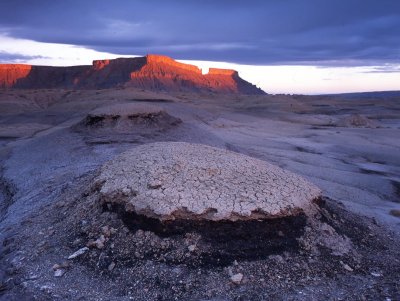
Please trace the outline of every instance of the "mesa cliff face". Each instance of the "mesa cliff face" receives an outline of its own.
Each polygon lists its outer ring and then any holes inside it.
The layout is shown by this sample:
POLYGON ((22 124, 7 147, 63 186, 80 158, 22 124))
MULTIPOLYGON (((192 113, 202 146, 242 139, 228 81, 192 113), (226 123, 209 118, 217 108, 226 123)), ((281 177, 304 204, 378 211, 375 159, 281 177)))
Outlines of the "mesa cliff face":
POLYGON ((16 86, 17 82, 22 79, 27 77, 29 74, 32 68, 33 67, 29 65, 11 64, 3 64, 1 65, 0 66, 0 88, 8 88, 16 86))
POLYGON ((144 57, 128 58, 121 58, 110 60, 97 60, 90 66, 55 67, 45 66, 36 66, 13 64, 0 65, 0 88, 38 89, 43 88, 64 88, 91 89, 121 87, 132 87, 149 90, 164 91, 205 92, 237 94, 265 94, 265 92, 248 82, 240 78, 236 70, 210 68, 208 75, 203 73, 197 66, 177 62, 167 56, 153 55, 148 55, 144 57))

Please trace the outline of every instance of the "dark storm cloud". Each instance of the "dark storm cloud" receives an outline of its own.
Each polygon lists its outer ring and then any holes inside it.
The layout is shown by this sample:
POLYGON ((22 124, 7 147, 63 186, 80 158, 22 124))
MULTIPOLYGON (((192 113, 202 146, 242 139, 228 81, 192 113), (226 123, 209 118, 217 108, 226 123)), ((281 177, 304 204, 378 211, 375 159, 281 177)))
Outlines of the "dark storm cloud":
POLYGON ((25 38, 43 42, 64 43, 79 45, 98 50, 122 54, 162 53, 181 59, 212 60, 254 64, 290 64, 305 63, 321 65, 350 62, 354 65, 375 61, 400 62, 400 1, 396 0, 292 0, 248 1, 224 0, 183 1, 173 0, 123 1, 119 0, 109 1, 98 0, 94 1, 42 1, 2 0, 0 4, 0 30, 13 37, 25 38))
POLYGON ((0 51, 0 62, 5 63, 13 63, 24 62, 28 60, 37 59, 41 59, 46 58, 48 57, 38 56, 29 56, 17 54, 10 53, 2 51, 0 51))

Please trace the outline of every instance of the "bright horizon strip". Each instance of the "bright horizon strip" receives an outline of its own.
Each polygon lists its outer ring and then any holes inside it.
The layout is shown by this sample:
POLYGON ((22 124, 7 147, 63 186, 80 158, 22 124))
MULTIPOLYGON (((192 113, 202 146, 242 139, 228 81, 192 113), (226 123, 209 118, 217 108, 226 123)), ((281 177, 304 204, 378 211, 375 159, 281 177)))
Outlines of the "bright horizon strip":
MULTIPOLYGON (((207 61, 185 60, 177 60, 182 62, 197 65, 206 73, 210 67, 233 69, 237 70, 242 78, 258 86, 268 93, 275 94, 320 94, 400 90, 400 72, 375 72, 380 66, 344 67, 325 67, 294 65, 260 66, 207 61)), ((37 65, 68 66, 79 65, 90 65, 94 59, 111 59, 119 57, 134 57, 138 55, 121 55, 105 52, 101 52, 83 47, 65 44, 45 43, 24 39, 13 38, 0 33, 0 54, 6 54, 33 57, 25 59, 17 59, 2 63, 19 63, 37 65)), ((400 64, 392 66, 400 71, 400 64)))
POLYGON ((268 93, 275 94, 326 94, 360 92, 389 91, 400 90, 400 64, 393 67, 398 68, 399 72, 375 72, 380 66, 340 67, 327 67, 292 65, 264 66, 242 65, 238 64, 215 62, 191 61, 182 61, 194 64, 205 70, 211 67, 233 69, 237 70, 242 78, 258 86, 268 93))

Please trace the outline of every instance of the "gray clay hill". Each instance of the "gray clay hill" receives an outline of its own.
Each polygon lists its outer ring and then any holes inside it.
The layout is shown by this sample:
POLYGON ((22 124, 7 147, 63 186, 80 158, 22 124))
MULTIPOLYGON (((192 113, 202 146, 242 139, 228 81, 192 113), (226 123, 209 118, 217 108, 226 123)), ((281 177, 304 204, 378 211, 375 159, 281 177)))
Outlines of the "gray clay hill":
POLYGON ((300 176, 263 161, 239 153, 199 144, 193 144, 181 142, 170 142, 168 143, 154 143, 142 145, 124 153, 104 165, 96 181, 100 188, 101 200, 107 203, 122 204, 126 210, 150 217, 155 217, 162 220, 181 219, 232 220, 272 218, 294 215, 307 210, 312 202, 320 197, 321 190, 300 176))
MULTIPOLYGON (((399 98, 378 98, 349 99, 341 96, 241 95, 204 93, 146 91, 129 87, 118 87, 114 89, 89 89, 1 90, 0 98, 0 301, 107 300, 117 301, 188 300, 299 300, 400 300, 400 181, 399 98)), ((117 59, 98 71, 105 80, 108 71, 125 61, 117 59)), ((211 74, 202 78, 228 79, 230 75, 211 74)))

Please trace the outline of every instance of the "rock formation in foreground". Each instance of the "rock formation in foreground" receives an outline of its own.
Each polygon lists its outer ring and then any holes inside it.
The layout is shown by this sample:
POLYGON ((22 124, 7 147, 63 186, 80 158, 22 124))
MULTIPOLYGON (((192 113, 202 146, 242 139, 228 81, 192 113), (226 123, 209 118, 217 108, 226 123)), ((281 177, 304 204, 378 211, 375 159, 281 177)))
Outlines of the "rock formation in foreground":
POLYGON ((155 137, 179 126, 183 121, 169 114, 159 106, 142 103, 123 103, 98 108, 92 111, 81 121, 72 127, 75 131, 84 135, 86 141, 90 143, 135 142, 141 141, 146 137, 155 137))
POLYGON ((313 201, 320 197, 321 191, 315 186, 299 176, 268 163, 242 154, 204 145, 179 142, 168 142, 166 143, 152 143, 136 147, 105 164, 96 180, 96 185, 100 190, 100 197, 101 201, 111 205, 122 206, 125 211, 163 220, 185 219, 204 220, 242 220, 275 218, 296 215, 311 209, 313 201))
POLYGON ((44 89, 55 88, 91 89, 121 87, 132 87, 149 90, 160 91, 205 92, 236 94, 265 94, 265 92, 239 77, 238 72, 234 70, 210 68, 208 74, 202 74, 202 70, 195 66, 177 62, 169 57, 156 55, 148 55, 144 57, 110 59, 93 61, 93 65, 83 66, 59 67, 22 65, 18 64, 0 64, 0 88, 44 89))

